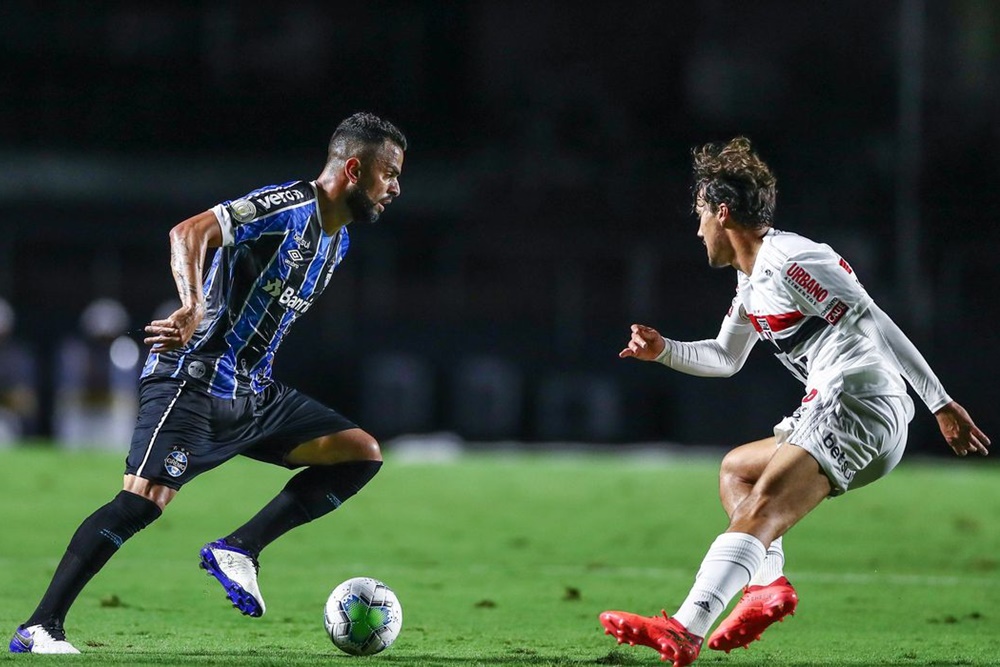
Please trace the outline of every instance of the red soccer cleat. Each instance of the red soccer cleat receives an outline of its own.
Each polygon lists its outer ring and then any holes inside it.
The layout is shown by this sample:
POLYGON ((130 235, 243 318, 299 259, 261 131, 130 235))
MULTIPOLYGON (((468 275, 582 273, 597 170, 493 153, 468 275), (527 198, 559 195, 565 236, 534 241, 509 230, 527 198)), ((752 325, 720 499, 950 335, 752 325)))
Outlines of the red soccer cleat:
POLYGON ((599 615, 601 623, 605 629, 605 633, 616 638, 619 644, 626 643, 633 646, 639 644, 650 647, 658 651, 662 661, 672 661, 673 667, 684 667, 691 664, 698 657, 703 639, 689 633, 680 623, 663 612, 663 617, 646 617, 626 612, 616 611, 606 611, 599 615))
POLYGON ((743 596, 729 615, 709 638, 708 647, 714 650, 721 650, 729 653, 732 649, 741 647, 747 648, 750 643, 761 638, 761 634, 774 622, 781 621, 788 615, 793 615, 799 599, 794 589, 785 577, 781 577, 766 586, 750 586, 745 588, 743 596))

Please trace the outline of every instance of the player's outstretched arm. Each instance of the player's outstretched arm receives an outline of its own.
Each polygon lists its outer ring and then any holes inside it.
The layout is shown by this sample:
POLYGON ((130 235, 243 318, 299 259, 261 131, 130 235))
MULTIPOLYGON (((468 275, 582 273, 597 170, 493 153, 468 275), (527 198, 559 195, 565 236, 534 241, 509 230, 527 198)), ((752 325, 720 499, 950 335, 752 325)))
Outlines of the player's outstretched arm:
POLYGON ((152 321, 145 329, 149 336, 144 339, 145 343, 152 346, 153 351, 158 352, 181 348, 191 339, 204 314, 205 307, 202 289, 202 276, 206 251, 210 247, 219 247, 223 239, 218 220, 212 211, 205 211, 178 224, 170 231, 171 269, 182 306, 165 319, 152 321))
POLYGON ((935 413, 939 428, 947 443, 958 456, 965 456, 970 453, 978 453, 982 455, 988 455, 988 448, 991 442, 984 432, 977 427, 965 409, 955 401, 951 401, 935 413))
POLYGON ((634 323, 631 327, 631 336, 627 346, 618 355, 622 358, 634 358, 646 361, 657 361, 677 371, 700 377, 730 377, 742 368, 756 340, 750 323, 732 320, 727 314, 716 338, 697 341, 685 342, 665 339, 654 328, 634 323))
POLYGON ((634 358, 646 361, 653 361, 662 353, 665 347, 665 342, 662 336, 653 328, 639 324, 631 324, 631 336, 627 345, 619 354, 619 358, 634 358))

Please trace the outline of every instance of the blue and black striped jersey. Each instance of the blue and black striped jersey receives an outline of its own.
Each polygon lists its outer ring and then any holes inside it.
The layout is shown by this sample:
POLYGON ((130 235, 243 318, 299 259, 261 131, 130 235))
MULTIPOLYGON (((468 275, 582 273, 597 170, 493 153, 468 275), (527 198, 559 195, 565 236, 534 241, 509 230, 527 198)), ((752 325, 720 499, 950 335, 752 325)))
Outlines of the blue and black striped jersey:
POLYGON ((141 375, 183 378, 216 396, 226 398, 248 393, 257 393, 271 382, 272 362, 279 345, 293 323, 312 306, 348 250, 349 237, 345 226, 332 236, 323 233, 314 182, 299 181, 260 188, 239 199, 227 201, 213 208, 223 233, 223 246, 217 249, 203 284, 207 313, 188 344, 180 350, 149 354, 141 375))

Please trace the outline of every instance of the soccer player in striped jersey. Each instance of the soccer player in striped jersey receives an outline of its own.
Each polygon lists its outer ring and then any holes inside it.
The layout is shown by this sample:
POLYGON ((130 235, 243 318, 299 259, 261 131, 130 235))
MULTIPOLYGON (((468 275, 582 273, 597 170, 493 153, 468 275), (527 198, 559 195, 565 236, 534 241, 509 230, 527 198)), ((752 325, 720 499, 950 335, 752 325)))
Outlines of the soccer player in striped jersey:
POLYGON ((31 617, 17 629, 9 645, 12 652, 79 653, 65 637, 64 619, 77 595, 128 538, 157 519, 185 483, 239 454, 292 469, 301 468, 274 499, 228 536, 209 542, 200 551, 200 565, 222 585, 229 599, 243 614, 259 618, 266 609, 257 581, 258 555, 267 545, 287 531, 329 513, 359 491, 378 471, 383 459, 376 439, 334 410, 272 378, 272 361, 288 329, 314 305, 349 248, 347 225, 353 221, 373 223, 400 192, 399 179, 408 142, 394 125, 370 113, 357 113, 342 121, 330 139, 326 165, 317 179, 263 187, 183 221, 170 231, 171 268, 182 305, 165 319, 152 321, 145 329, 151 350, 142 372, 139 414, 125 468, 123 491, 83 521, 75 532, 45 594, 31 617))
POLYGON ((740 370, 757 340, 764 340, 806 391, 799 407, 774 427, 774 436, 737 447, 724 456, 720 474, 720 498, 730 519, 729 528, 714 541, 702 563, 690 593, 673 616, 647 617, 620 611, 603 612, 599 617, 606 631, 619 641, 650 646, 677 667, 693 663, 709 630, 739 590, 745 592, 733 610, 708 639, 709 648, 726 651, 752 643, 770 625, 794 611, 798 594, 784 575, 783 535, 824 499, 866 485, 889 473, 901 459, 913 410, 904 379, 932 412, 948 445, 959 456, 988 453, 989 440, 960 405, 951 399, 919 351, 865 290, 851 266, 830 247, 772 227, 776 196, 775 177, 744 137, 722 144, 709 144, 694 151, 695 210, 700 222, 698 231, 711 266, 737 269, 737 293, 715 339, 686 343, 663 338, 655 329, 635 323, 621 357, 657 362, 690 375, 728 377, 740 370))

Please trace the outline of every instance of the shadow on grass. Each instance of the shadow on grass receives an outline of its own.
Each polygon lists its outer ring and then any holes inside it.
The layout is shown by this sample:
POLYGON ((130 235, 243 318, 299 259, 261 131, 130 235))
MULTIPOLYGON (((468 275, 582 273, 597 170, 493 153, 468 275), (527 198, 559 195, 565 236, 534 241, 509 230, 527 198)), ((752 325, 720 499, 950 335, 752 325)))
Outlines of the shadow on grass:
MULTIPOLYGON (((205 653, 187 652, 156 652, 118 651, 87 653, 67 659, 75 667, 90 665, 209 665, 251 667, 282 667, 297 666, 350 667, 408 666, 417 667, 486 667, 494 665, 505 667, 577 667, 665 665, 653 651, 637 652, 633 655, 629 650, 613 650, 605 654, 582 658, 556 657, 534 653, 531 649, 515 649, 504 653, 466 657, 423 654, 414 655, 388 654, 360 658, 323 652, 312 653, 275 651, 264 655, 260 652, 240 650, 205 653)), ((738 655, 730 656, 709 652, 703 654, 695 664, 719 666, 726 664, 734 667, 765 664, 785 667, 924 667, 965 666, 976 667, 998 664, 992 660, 984 662, 972 659, 958 658, 952 661, 924 661, 920 659, 882 660, 862 657, 821 661, 769 659, 764 663, 738 655)), ((12 660, 11 654, 0 654, 0 664, 12 660)))
MULTIPOLYGON (((495 665, 507 667, 575 667, 608 665, 613 666, 632 666, 648 664, 663 664, 651 653, 647 661, 616 651, 591 658, 563 658, 537 654, 528 648, 499 654, 463 657, 431 655, 407 655, 393 654, 359 657, 321 652, 313 654, 275 652, 265 656, 255 651, 214 651, 210 653, 115 651, 86 653, 72 657, 73 667, 89 665, 219 665, 249 667, 288 667, 292 666, 355 667, 376 667, 382 665, 424 667, 474 667, 495 665)), ((4 661, 0 654, 0 662, 4 661)))

